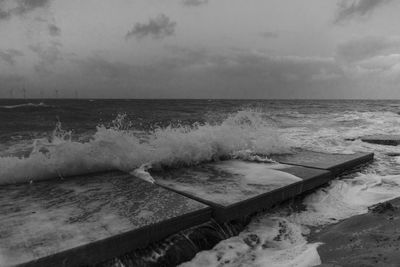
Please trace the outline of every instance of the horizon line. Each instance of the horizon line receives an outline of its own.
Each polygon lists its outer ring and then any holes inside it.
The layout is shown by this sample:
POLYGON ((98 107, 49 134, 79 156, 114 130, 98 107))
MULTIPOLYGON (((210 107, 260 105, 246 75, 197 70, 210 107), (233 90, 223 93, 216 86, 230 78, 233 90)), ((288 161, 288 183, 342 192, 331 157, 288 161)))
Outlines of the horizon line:
POLYGON ((38 98, 40 97, 34 98, 1 98, 0 96, 0 100, 39 100, 43 101, 48 100, 231 100, 235 101, 236 100, 241 101, 245 100, 249 101, 264 100, 316 100, 320 101, 339 100, 362 100, 375 101, 390 100, 395 101, 400 100, 400 98, 392 99, 394 98, 383 98, 379 99, 375 98, 101 98, 95 98, 97 97, 92 98, 88 97, 70 98, 38 98))

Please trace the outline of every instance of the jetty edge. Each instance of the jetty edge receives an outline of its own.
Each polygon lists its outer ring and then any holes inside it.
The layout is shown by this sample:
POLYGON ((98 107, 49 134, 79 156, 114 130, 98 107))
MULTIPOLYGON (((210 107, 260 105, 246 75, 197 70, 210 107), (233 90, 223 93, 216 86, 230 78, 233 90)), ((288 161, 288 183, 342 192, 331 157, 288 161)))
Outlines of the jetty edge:
POLYGON ((375 144, 385 145, 396 146, 400 145, 400 135, 371 135, 367 136, 364 136, 360 138, 363 142, 365 142, 375 144))
POLYGON ((222 162, 228 166, 221 166, 221 162, 203 164, 194 167, 172 170, 163 174, 154 174, 157 178, 157 184, 151 184, 121 172, 117 172, 80 176, 60 181, 45 181, 31 184, 9 185, 0 187, 0 210, 5 211, 0 214, 0 257, 2 266, 91 266, 117 258, 137 249, 141 249, 181 231, 211 222, 226 223, 244 218, 327 183, 340 173, 364 164, 373 159, 373 153, 359 153, 350 155, 317 153, 307 151, 289 155, 281 155, 273 159, 283 164, 271 168, 270 164, 249 162, 222 162), (240 171, 244 165, 250 170, 257 165, 258 173, 240 171), (199 173, 204 177, 198 182, 192 183, 199 173), (237 163, 240 169, 232 168, 237 163), (230 180, 229 186, 223 184, 230 180), (189 191, 190 186, 197 189, 189 191))

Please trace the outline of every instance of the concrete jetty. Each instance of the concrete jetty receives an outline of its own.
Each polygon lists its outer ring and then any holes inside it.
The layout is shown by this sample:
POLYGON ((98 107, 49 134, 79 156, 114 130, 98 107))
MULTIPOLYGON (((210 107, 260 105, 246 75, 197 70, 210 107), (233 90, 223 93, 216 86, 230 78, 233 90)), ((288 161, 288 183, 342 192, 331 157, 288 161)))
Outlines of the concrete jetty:
POLYGON ((241 218, 270 207, 273 205, 300 194, 310 189, 325 183, 332 179, 332 174, 328 171, 287 165, 247 162, 236 160, 230 160, 213 163, 205 164, 188 168, 182 168, 166 172, 152 174, 159 185, 211 206, 213 209, 213 217, 220 222, 241 218))
POLYGON ((271 158, 281 163, 311 168, 327 170, 331 171, 333 175, 338 175, 343 172, 350 170, 356 167, 369 162, 373 160, 374 154, 372 153, 365 153, 343 154, 330 154, 318 152, 308 151, 300 151, 300 152, 292 154, 275 155, 271 158))
POLYGON ((47 181, 30 184, 0 186, 0 266, 77 266, 94 264, 138 248, 145 247, 152 242, 157 241, 179 231, 210 220, 211 210, 208 206, 173 192, 120 172, 105 173, 54 181, 47 181))
POLYGON ((371 143, 376 144, 385 145, 396 146, 400 145, 400 135, 371 135, 367 136, 364 136, 360 138, 363 142, 371 143))
POLYGON ((373 159, 373 154, 363 153, 349 155, 327 154, 305 151, 301 151, 296 154, 273 156, 280 164, 259 163, 231 160, 202 164, 196 166, 151 173, 157 182, 152 184, 130 175, 120 172, 112 172, 59 179, 27 184, 0 186, 0 266, 73 266, 92 265, 148 245, 180 231, 209 221, 214 217, 219 223, 245 217, 324 184, 328 182, 341 172, 352 169, 373 159))

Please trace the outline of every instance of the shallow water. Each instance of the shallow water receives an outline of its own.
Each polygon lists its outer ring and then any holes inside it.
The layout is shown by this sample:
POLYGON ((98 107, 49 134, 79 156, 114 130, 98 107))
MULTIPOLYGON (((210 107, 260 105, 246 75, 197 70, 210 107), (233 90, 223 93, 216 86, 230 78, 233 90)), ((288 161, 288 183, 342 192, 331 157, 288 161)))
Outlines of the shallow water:
POLYGON ((319 263, 319 257, 316 249, 319 244, 309 244, 306 237, 310 227, 328 224, 358 214, 365 213, 370 205, 400 196, 400 155, 400 147, 376 145, 360 142, 357 137, 370 134, 400 134, 400 101, 271 101, 175 100, 54 100, 42 101, 0 100, 0 184, 30 182, 45 179, 59 179, 66 176, 110 169, 115 169, 146 174, 143 166, 155 168, 185 166, 222 158, 235 158, 260 161, 268 159, 268 155, 275 153, 286 153, 296 149, 306 149, 331 153, 375 152, 376 160, 362 171, 332 182, 328 187, 318 190, 304 199, 305 210, 294 212, 288 207, 258 216, 239 236, 223 241, 210 251, 201 252, 184 266, 312 266, 319 263), (249 234, 254 242, 247 242, 249 234))

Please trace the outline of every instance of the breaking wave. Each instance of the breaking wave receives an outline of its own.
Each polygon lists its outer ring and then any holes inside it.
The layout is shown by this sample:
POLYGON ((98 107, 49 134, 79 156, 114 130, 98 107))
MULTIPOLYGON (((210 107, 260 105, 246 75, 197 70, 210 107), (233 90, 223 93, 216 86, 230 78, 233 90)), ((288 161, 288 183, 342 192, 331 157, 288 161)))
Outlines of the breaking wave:
POLYGON ((54 107, 46 104, 42 102, 39 103, 27 103, 15 105, 8 105, 0 106, 0 108, 7 109, 27 108, 31 107, 38 108, 43 107, 45 108, 49 108, 54 107))
POLYGON ((263 113, 251 110, 244 110, 230 115, 222 122, 213 124, 209 123, 200 124, 173 126, 155 129, 147 132, 131 129, 131 123, 127 120, 125 115, 119 115, 109 127, 102 125, 98 126, 95 132, 87 142, 75 141, 72 137, 72 132, 63 130, 59 122, 50 139, 38 139, 34 140, 31 153, 26 157, 9 156, 0 158, 0 184, 21 183, 53 178, 70 176, 116 169, 130 172, 145 164, 150 165, 154 168, 171 167, 195 164, 206 161, 216 160, 222 157, 239 157, 254 154, 267 155, 273 153, 289 152, 290 147, 287 143, 282 141, 277 133, 273 122, 263 113))

